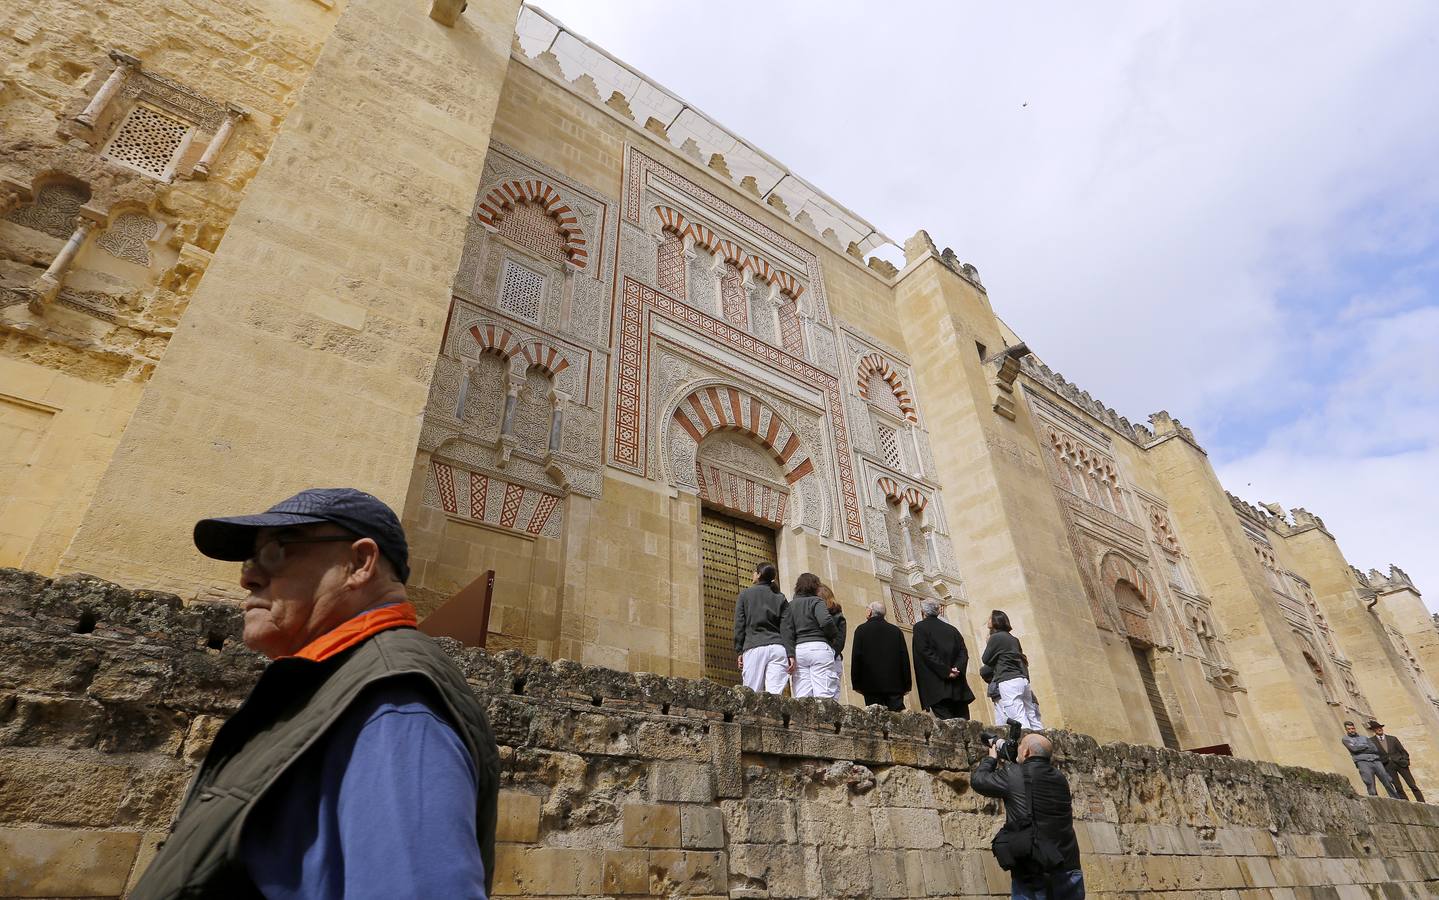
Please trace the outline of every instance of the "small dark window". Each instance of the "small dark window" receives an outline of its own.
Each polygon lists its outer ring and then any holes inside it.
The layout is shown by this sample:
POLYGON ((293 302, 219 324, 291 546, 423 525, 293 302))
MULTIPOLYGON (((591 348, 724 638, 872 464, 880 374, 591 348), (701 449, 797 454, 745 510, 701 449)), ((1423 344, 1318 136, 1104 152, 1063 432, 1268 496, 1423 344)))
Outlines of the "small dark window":
POLYGON ((98 621, 97 615, 92 611, 87 609, 82 611, 81 615, 74 628, 74 633, 79 634, 88 634, 93 633, 98 621))
POLYGON ((977 350, 979 359, 983 361, 987 358, 987 348, 983 343, 976 341, 975 345, 977 350))

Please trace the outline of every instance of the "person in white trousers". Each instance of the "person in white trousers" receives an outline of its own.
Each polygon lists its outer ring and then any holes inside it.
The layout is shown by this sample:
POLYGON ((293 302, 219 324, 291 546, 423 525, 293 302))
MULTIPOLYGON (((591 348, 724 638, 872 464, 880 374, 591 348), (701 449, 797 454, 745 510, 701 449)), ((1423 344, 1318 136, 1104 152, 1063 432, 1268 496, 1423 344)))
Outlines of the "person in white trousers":
POLYGON ((847 621, 839 604, 829 586, 821 584, 818 590, 818 595, 824 602, 827 609, 836 623, 837 635, 831 643, 835 656, 833 667, 834 672, 833 693, 818 696, 825 696, 838 700, 843 678, 843 657, 847 633, 847 621))
POLYGON ((793 689, 794 697, 832 697, 839 691, 834 667, 835 655, 832 643, 838 633, 837 625, 818 593, 821 584, 818 576, 807 572, 798 577, 785 625, 785 644, 793 648, 796 665, 793 689))
POLYGON ((1012 634, 1012 626, 1005 612, 994 610, 989 619, 990 637, 981 658, 982 665, 981 676, 988 670, 992 696, 997 686, 998 698, 994 701, 996 725, 1003 726, 1010 718, 1019 721, 1026 729, 1039 730, 1043 728, 1038 707, 1030 685, 1026 658, 1019 641, 1012 634))
POLYGON ((736 601, 734 643, 743 684, 757 693, 782 694, 796 663, 793 644, 785 641, 785 623, 789 614, 789 604, 784 594, 779 590, 776 571, 773 565, 762 563, 756 566, 753 585, 739 594, 736 601))

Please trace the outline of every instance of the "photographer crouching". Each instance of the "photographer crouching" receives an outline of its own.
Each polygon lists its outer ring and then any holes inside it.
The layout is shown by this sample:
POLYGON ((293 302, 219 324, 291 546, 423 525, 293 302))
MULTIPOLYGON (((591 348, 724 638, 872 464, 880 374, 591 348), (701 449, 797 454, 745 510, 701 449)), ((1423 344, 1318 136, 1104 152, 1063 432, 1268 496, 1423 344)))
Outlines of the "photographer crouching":
POLYGON ((971 774, 972 787, 981 795, 1004 799, 1006 823, 992 841, 992 850, 1000 866, 1012 875, 1012 900, 1083 900, 1085 893, 1079 850, 1072 822, 1072 797, 1066 778, 1051 763, 1052 743, 1038 733, 1019 737, 1020 723, 1010 718, 1008 735, 1004 737, 989 733, 982 735, 989 747, 988 757, 980 761, 971 774))

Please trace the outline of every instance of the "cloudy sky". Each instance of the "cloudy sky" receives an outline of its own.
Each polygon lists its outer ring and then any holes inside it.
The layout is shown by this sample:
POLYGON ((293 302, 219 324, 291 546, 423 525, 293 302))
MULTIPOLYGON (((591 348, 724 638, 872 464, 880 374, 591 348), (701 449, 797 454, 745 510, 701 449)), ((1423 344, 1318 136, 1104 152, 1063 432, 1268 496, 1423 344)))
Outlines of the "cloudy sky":
POLYGON ((920 227, 980 269, 995 308, 1052 367, 1134 421, 1164 408, 1195 429, 1228 489, 1246 499, 1302 506, 1321 516, 1359 568, 1402 566, 1439 611, 1439 163, 1439 2, 1108 3, 730 2, 720 7, 634 1, 542 0, 539 6, 748 139, 901 242, 920 227))

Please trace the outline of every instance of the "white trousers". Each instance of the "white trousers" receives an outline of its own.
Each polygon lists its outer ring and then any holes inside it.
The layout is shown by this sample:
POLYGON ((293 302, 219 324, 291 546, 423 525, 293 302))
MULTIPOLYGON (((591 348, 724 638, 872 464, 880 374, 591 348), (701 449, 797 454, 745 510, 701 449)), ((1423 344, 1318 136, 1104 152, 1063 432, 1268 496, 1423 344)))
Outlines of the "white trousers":
POLYGON ((1022 677, 1009 679, 999 684, 1000 699, 995 704, 996 726, 1004 726, 1010 717, 1020 722, 1022 726, 1030 730, 1039 730, 1043 729, 1038 708, 1028 680, 1022 677))
POLYGON ((742 680, 744 685, 757 693, 781 694, 789 680, 788 667, 788 658, 782 645, 767 645, 746 650, 742 656, 742 680))
POLYGON ((834 680, 833 693, 828 696, 834 699, 838 699, 843 681, 843 660, 840 656, 836 655, 833 665, 834 680))
POLYGON ((824 642, 812 641, 799 644, 796 648, 796 663, 797 669, 794 682, 794 696, 832 698, 838 694, 838 681, 835 671, 835 656, 832 647, 824 642))

